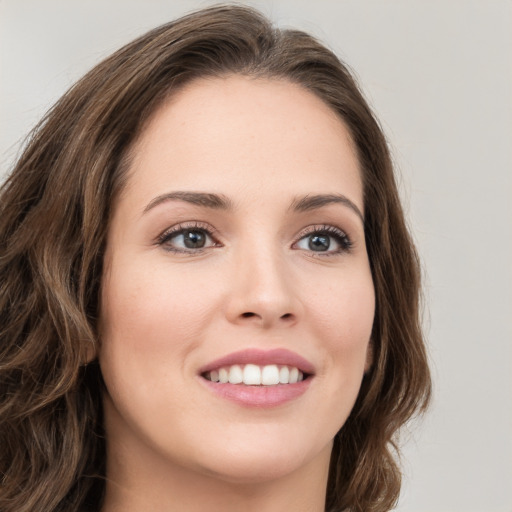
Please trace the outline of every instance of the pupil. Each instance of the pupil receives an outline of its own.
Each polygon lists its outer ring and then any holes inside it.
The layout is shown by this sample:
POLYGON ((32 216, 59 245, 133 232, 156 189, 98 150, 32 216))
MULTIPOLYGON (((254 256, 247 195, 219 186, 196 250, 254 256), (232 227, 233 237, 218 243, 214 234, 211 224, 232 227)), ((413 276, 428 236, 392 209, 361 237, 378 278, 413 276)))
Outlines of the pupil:
POLYGON ((329 235, 313 235, 309 241, 309 246, 310 250, 317 251, 327 251, 330 245, 329 235))
POLYGON ((197 231, 188 231, 184 233, 184 243, 187 248, 200 248, 204 246, 205 242, 205 237, 203 232, 197 231))

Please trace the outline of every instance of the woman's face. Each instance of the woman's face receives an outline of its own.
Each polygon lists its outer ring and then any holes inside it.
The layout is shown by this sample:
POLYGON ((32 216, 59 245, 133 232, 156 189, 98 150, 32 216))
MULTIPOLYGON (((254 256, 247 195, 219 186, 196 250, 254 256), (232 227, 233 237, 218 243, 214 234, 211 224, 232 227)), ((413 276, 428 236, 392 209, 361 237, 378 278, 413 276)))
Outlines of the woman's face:
POLYGON ((100 363, 107 389, 105 399, 106 427, 111 468, 116 459, 119 468, 178 468, 231 481, 250 482, 283 476, 308 467, 327 467, 333 438, 350 414, 371 357, 369 342, 374 314, 374 291, 366 249, 362 217, 364 208, 360 169, 347 129, 335 114, 310 92, 287 82, 233 77, 194 81, 159 109, 135 144, 127 185, 115 206, 109 232, 102 295, 100 363))

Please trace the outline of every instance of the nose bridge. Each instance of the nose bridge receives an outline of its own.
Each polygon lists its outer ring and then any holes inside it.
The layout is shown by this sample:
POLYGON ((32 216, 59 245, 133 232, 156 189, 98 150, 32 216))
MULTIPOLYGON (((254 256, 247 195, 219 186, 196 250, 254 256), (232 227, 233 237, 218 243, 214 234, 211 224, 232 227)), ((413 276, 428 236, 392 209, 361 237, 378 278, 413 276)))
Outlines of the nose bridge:
POLYGON ((259 323, 264 326, 270 326, 277 322, 284 322, 289 323, 297 319, 299 312, 299 303, 294 286, 290 268, 282 248, 277 244, 260 238, 249 242, 237 253, 235 266, 236 270, 234 277, 233 292, 231 299, 231 319, 237 321, 250 321, 259 323))

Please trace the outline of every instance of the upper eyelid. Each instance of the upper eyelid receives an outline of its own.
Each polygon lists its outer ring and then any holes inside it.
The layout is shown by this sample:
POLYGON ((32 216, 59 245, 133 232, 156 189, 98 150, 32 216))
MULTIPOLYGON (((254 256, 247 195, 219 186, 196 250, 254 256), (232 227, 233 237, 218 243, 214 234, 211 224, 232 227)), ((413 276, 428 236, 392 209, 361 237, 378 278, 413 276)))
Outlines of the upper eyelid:
POLYGON ((180 222, 172 226, 167 228, 157 236, 157 240, 161 240, 170 235, 177 234, 183 231, 196 229, 205 231, 210 236, 214 237, 217 230, 210 225, 201 221, 186 221, 184 222, 180 222))
POLYGON ((313 233, 325 231, 332 234, 338 234, 349 239, 352 238, 348 234, 346 230, 340 228, 334 225, 328 224, 317 224, 309 226, 302 229, 296 236, 296 241, 297 241, 306 236, 313 233))
MULTIPOLYGON (((188 229, 200 229, 212 234, 216 233, 218 230, 206 222, 200 221, 184 221, 169 227, 162 231, 159 237, 163 236, 167 234, 179 232, 188 229)), ((347 236, 349 235, 346 230, 331 224, 314 224, 303 228, 302 228, 296 236, 301 237, 311 233, 325 231, 335 231, 347 236)))
POLYGON ((314 225, 307 226, 301 230, 301 233, 305 233, 321 231, 326 230, 336 230, 345 233, 345 230, 342 229, 334 225, 330 224, 312 224, 314 225))
POLYGON ((304 238, 315 233, 325 233, 329 236, 338 238, 338 243, 342 245, 340 250, 327 251, 323 252, 310 251, 315 257, 324 258, 341 254, 352 251, 354 248, 354 243, 352 237, 348 234, 346 230, 342 229, 335 225, 329 224, 314 224, 307 227, 300 231, 293 242, 292 247, 298 244, 304 238))

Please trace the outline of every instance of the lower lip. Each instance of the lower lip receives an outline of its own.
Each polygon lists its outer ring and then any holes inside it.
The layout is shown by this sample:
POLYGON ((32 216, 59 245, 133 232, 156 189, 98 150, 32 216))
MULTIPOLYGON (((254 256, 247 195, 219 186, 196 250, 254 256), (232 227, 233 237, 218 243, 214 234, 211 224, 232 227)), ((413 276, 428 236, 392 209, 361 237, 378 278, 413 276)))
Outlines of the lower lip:
POLYGON ((204 385, 219 397, 236 403, 241 406, 266 408, 279 406, 290 402, 304 394, 309 387, 312 378, 310 377, 300 382, 293 384, 287 384, 268 386, 249 386, 241 384, 235 384, 212 382, 202 377, 200 377, 204 385))

